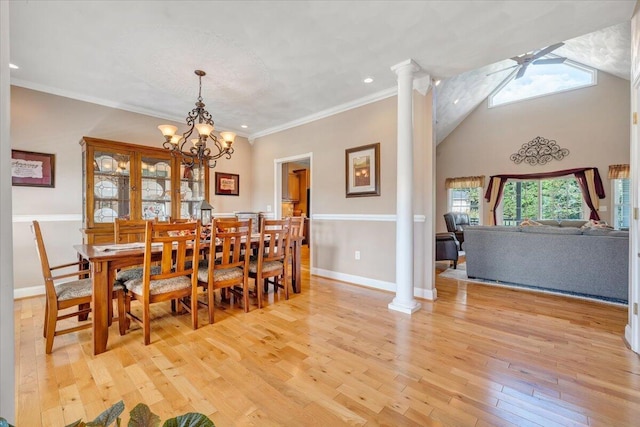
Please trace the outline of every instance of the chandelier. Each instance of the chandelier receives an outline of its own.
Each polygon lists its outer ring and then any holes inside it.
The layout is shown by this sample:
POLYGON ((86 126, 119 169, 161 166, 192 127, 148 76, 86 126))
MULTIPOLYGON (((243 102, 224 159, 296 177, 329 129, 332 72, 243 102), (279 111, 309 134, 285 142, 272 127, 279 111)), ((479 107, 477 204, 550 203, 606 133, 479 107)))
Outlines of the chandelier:
POLYGON ((176 134, 178 127, 171 125, 158 125, 165 139, 163 147, 171 151, 172 155, 181 156, 183 164, 188 167, 193 167, 196 163, 206 165, 210 168, 214 168, 218 159, 224 156, 229 160, 234 151, 232 147, 236 134, 232 132, 220 132, 221 141, 212 133, 214 129, 214 122, 210 113, 206 110, 201 93, 201 79, 207 74, 201 70, 194 70, 199 79, 199 92, 195 108, 187 115, 186 120, 188 130, 181 135, 176 134), (197 137, 190 139, 194 131, 194 127, 197 131, 197 137), (212 141, 211 147, 207 146, 207 140, 212 141), (216 152, 211 152, 213 147, 216 152), (189 141, 192 145, 188 146, 189 141))

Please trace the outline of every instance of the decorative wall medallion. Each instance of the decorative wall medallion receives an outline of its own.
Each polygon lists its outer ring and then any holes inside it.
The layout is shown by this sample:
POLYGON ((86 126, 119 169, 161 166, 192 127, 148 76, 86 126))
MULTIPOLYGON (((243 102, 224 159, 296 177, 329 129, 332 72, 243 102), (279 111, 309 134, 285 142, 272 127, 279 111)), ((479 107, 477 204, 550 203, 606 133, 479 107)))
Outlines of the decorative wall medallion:
POLYGON ((569 155, 569 150, 558 145, 555 140, 549 140, 539 136, 531 141, 522 145, 518 152, 511 155, 510 158, 514 163, 519 164, 523 162, 523 161, 531 165, 544 165, 554 159, 556 160, 560 160, 569 155))

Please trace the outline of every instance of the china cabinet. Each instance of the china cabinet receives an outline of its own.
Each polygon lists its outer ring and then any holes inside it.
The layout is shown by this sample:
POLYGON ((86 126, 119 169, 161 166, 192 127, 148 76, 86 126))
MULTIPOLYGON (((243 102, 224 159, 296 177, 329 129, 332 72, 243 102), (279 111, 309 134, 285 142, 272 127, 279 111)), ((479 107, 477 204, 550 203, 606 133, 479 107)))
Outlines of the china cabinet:
POLYGON ((201 202, 209 193, 209 169, 205 166, 185 167, 178 157, 172 156, 170 152, 164 149, 88 137, 84 137, 80 142, 83 153, 82 159, 83 181, 83 234, 85 243, 107 243, 113 241, 113 225, 115 218, 136 219, 157 219, 161 221, 171 218, 188 218, 197 215, 197 209, 201 202))

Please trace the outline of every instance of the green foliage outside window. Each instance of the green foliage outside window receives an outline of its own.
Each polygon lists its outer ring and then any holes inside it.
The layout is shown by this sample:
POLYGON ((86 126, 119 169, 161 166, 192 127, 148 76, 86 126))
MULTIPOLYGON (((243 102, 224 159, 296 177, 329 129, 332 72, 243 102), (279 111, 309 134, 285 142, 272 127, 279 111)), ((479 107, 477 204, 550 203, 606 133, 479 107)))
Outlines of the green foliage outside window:
POLYGON ((503 221, 505 225, 518 225, 523 219, 556 219, 560 220, 571 219, 583 219, 583 201, 581 189, 575 179, 549 179, 549 180, 509 182, 505 185, 503 197, 503 221))

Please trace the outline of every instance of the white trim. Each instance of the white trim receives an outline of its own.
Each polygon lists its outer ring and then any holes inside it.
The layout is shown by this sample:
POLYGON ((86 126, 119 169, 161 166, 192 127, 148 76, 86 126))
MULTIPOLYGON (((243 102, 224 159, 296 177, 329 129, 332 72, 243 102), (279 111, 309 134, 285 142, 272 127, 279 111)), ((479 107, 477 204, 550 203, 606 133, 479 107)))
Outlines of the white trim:
POLYGON ((36 296, 45 295, 45 288, 43 284, 38 286, 26 287, 22 288, 18 288, 14 289, 14 299, 27 298, 36 296))
MULTIPOLYGON (((311 219, 316 220, 339 221, 368 221, 391 222, 396 222, 396 214, 312 214, 311 219)), ((425 222, 426 218, 425 215, 414 215, 413 218, 414 222, 425 222)))
MULTIPOLYGON (((332 279, 369 288, 391 292, 395 292, 396 284, 392 282, 383 281, 366 277, 342 273, 324 269, 316 268, 311 268, 311 274, 318 276, 332 279)), ((414 296, 433 301, 437 298, 437 293, 436 289, 430 290, 419 288, 414 288, 414 296)))
POLYGON ((251 134, 248 138, 252 144, 255 139, 309 123, 328 117, 375 102, 397 95, 397 86, 393 87, 349 102, 347 102, 330 108, 298 119, 251 134))
MULTIPOLYGON (((51 94, 107 107, 149 116, 161 119, 184 123, 185 118, 171 115, 155 110, 142 108, 140 107, 86 95, 75 92, 62 89, 51 86, 39 84, 16 78, 11 78, 11 85, 51 94)), ((223 130, 233 131, 238 136, 248 138, 249 136, 245 131, 239 130, 225 126, 223 124, 216 122, 216 131, 223 130)))
POLYGON ((332 279, 342 281, 367 287, 390 292, 395 292, 396 288, 396 284, 392 282, 383 281, 375 279, 338 272, 317 268, 311 268, 311 274, 332 279))
POLYGON ((82 222, 82 214, 49 214, 47 215, 13 215, 13 223, 26 223, 31 222, 35 220, 41 222, 74 222, 72 221, 82 222))

